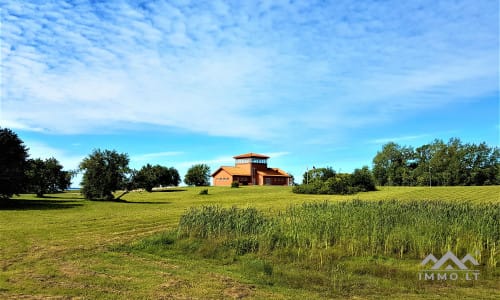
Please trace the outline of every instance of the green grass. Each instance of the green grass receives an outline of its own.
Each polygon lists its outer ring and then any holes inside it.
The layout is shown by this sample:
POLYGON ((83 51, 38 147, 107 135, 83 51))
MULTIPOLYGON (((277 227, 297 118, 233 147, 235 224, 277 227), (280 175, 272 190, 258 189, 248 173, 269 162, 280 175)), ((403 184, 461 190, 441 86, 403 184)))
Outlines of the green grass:
POLYGON ((204 249, 206 258, 169 246, 169 235, 164 233, 176 228, 180 218, 191 207, 206 205, 217 205, 228 208, 234 205, 240 208, 255 207, 267 217, 272 216, 290 206, 304 203, 329 201, 333 202, 354 199, 378 201, 396 199, 401 201, 424 200, 439 200, 447 202, 500 203, 500 187, 439 187, 383 188, 379 191, 346 196, 292 194, 290 188, 278 187, 242 187, 238 189, 210 187, 208 195, 198 195, 202 188, 180 188, 176 191, 148 193, 130 193, 122 198, 128 202, 98 202, 82 200, 78 193, 55 194, 50 198, 38 199, 31 195, 25 195, 0 203, 0 298, 39 298, 58 296, 107 299, 210 298, 214 299, 240 297, 267 299, 311 298, 318 299, 326 297, 393 298, 435 299, 442 298, 500 298, 498 268, 476 282, 463 284, 418 282, 410 285, 420 260, 408 258, 399 259, 391 256, 344 257, 335 264, 328 276, 304 270, 304 265, 297 263, 276 264, 275 260, 250 253, 245 256, 219 257, 207 246, 192 240, 185 240, 184 249, 204 249), (401 280, 407 284, 400 287, 396 284, 401 280), (325 291, 324 286, 333 286, 332 290, 325 291), (308 274, 307 280, 297 274, 308 274))

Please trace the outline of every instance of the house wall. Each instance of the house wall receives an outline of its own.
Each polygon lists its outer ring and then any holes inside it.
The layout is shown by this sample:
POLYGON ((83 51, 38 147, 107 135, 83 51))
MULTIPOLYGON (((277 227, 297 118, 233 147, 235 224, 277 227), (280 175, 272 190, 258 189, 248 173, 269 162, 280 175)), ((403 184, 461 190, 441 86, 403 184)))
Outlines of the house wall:
POLYGON ((239 164, 235 164, 235 166, 244 170, 250 174, 252 174, 252 169, 254 169, 257 171, 267 170, 267 164, 246 163, 242 164, 238 163, 239 164))
POLYGON ((236 175, 233 177, 233 181, 238 182, 239 182, 240 185, 250 185, 252 184, 251 177, 249 176, 240 176, 236 175))
POLYGON ((289 179, 288 177, 270 176, 259 176, 259 184, 264 185, 271 185, 288 186, 289 184, 289 179))
POLYGON ((230 186, 233 181, 233 176, 223 170, 220 170, 213 178, 213 185, 216 186, 230 186))

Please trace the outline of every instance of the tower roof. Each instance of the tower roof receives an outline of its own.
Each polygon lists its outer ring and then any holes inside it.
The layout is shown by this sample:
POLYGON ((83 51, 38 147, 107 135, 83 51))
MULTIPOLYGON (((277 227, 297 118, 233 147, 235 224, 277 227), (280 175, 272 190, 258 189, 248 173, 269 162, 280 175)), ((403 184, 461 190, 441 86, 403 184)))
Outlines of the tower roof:
POLYGON ((267 159, 270 157, 265 155, 254 153, 245 153, 247 154, 243 154, 232 157, 236 159, 249 158, 262 158, 267 159))

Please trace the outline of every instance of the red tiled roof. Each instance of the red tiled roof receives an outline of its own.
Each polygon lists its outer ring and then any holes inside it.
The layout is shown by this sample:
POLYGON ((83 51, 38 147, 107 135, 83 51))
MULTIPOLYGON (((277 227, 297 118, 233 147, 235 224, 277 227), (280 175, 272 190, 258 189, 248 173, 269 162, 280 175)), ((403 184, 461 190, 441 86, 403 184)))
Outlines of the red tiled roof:
POLYGON ((218 169, 211 175, 212 177, 222 170, 226 171, 228 173, 231 175, 246 176, 251 176, 251 174, 246 170, 241 168, 235 167, 225 166, 223 166, 218 169))
POLYGON ((270 168, 264 171, 258 171, 259 174, 264 176, 268 176, 285 177, 290 177, 290 175, 278 168, 270 168))
POLYGON ((232 157, 236 159, 247 158, 264 158, 266 159, 270 157, 265 155, 254 153, 245 153, 247 154, 243 154, 232 157))

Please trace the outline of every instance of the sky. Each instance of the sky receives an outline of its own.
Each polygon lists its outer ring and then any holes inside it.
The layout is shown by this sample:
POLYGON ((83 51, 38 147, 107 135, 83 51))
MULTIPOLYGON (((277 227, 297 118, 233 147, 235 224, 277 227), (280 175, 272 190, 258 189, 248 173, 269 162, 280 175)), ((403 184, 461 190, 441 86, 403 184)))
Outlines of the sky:
MULTIPOLYGON (((207 163, 214 172, 220 165, 234 165, 234 155, 251 152, 269 155, 269 167, 279 167, 300 179, 307 168, 329 166, 340 172, 350 172, 365 165, 371 167, 373 158, 387 141, 417 147, 437 139, 459 138, 465 143, 485 142, 491 146, 499 146, 499 4, 497 0, 417 1, 220 1, 8 1, 0 0, 1 76, 0 127, 12 129, 25 143, 32 158, 56 157, 66 169, 76 169, 80 161, 95 149, 107 149, 129 154, 131 168, 139 169, 147 163, 175 167, 182 177, 192 164, 207 163)), ((72 185, 78 186, 79 176, 72 185)))

